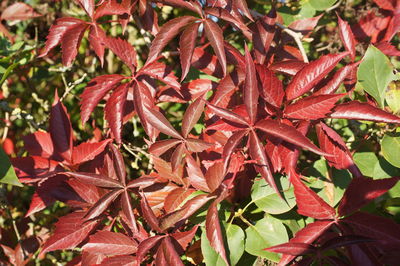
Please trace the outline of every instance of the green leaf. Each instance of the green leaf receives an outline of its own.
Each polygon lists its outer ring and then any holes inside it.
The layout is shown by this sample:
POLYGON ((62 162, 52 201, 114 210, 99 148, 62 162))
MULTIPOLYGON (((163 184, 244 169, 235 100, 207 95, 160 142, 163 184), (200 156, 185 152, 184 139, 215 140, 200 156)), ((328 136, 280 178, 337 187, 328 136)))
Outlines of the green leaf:
POLYGON ((400 168, 400 135, 398 134, 394 136, 385 135, 383 139, 382 140, 381 145, 382 153, 385 159, 391 164, 396 167, 400 168))
POLYGON ((388 58, 378 49, 374 46, 370 45, 366 53, 363 58, 363 60, 359 67, 357 75, 358 77, 358 82, 362 85, 363 89, 367 92, 379 103, 381 107, 384 107, 385 93, 388 85, 395 77, 393 73, 393 67, 390 62, 388 58))
POLYGON ((279 262, 281 256, 276 253, 268 252, 262 249, 272 246, 284 243, 288 241, 288 235, 285 227, 281 221, 271 216, 268 216, 258 221, 255 226, 249 226, 246 230, 246 236, 245 251, 253 255, 262 257, 271 260, 275 262, 279 262))
POLYGON ((15 173, 14 168, 13 168, 7 155, 1 147, 0 150, 0 183, 10 184, 16 186, 22 187, 23 186, 20 182, 18 178, 15 173))
POLYGON ((264 179, 259 179, 255 181, 252 190, 251 197, 253 202, 261 209, 266 213, 275 214, 279 214, 284 213, 288 211, 293 208, 296 204, 293 188, 286 177, 280 176, 280 182, 277 182, 277 186, 281 185, 283 193, 282 194, 286 201, 282 200, 277 193, 275 193, 274 189, 269 186, 264 179))
MULTIPOLYGON (((245 235, 243 231, 239 226, 235 225, 231 225, 224 223, 223 228, 225 229, 228 247, 227 253, 230 259, 231 265, 236 265, 240 259, 244 252, 244 243, 245 235)), ((204 258, 206 265, 219 266, 224 266, 227 264, 223 261, 222 257, 217 254, 211 246, 206 236, 206 232, 204 228, 201 237, 201 248, 204 258)))
POLYGON ((363 175, 371 177, 374 179, 379 179, 388 178, 394 176, 398 176, 400 173, 400 169, 393 166, 387 161, 383 158, 379 158, 372 152, 363 152, 354 154, 353 158, 356 164, 360 169, 363 175))
POLYGON ((385 96, 386 101, 393 113, 400 113, 400 89, 399 89, 395 86, 393 86, 386 91, 386 98, 385 96))
POLYGON ((314 9, 319 10, 325 10, 331 7, 337 0, 309 0, 309 3, 314 9))

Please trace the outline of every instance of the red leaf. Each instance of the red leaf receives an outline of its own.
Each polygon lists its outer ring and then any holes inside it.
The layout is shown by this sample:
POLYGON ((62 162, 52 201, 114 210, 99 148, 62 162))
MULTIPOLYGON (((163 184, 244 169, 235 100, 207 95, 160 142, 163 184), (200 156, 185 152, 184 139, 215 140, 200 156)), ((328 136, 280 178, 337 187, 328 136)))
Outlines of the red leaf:
POLYGON ((211 192, 215 191, 221 184, 225 176, 225 174, 224 167, 222 162, 215 162, 213 165, 208 168, 206 174, 205 173, 205 178, 207 182, 208 187, 210 188, 211 192))
POLYGON ((265 100, 268 103, 274 106, 279 108, 281 106, 285 93, 283 89, 283 85, 281 81, 275 76, 275 74, 264 65, 256 65, 257 72, 260 82, 261 87, 260 88, 261 95, 265 100))
POLYGON ((224 40, 223 33, 222 29, 218 26, 219 25, 210 19, 206 19, 203 24, 204 26, 205 34, 218 58, 219 62, 222 67, 223 75, 225 76, 227 72, 226 67, 226 58, 224 46, 224 40))
POLYGON ((57 19, 55 23, 51 26, 49 34, 47 36, 47 40, 44 48, 39 57, 43 57, 47 55, 51 49, 52 49, 59 44, 60 44, 62 39, 64 35, 76 26, 84 24, 85 22, 79 19, 68 17, 64 18, 61 18, 57 19))
POLYGON ((180 52, 180 59, 182 71, 181 77, 181 81, 183 81, 189 71, 192 60, 193 55, 199 28, 200 24, 201 23, 194 23, 186 27, 181 36, 179 44, 180 52))
POLYGON ((294 256, 306 255, 307 254, 313 253, 317 250, 316 249, 315 247, 309 244, 301 243, 290 243, 290 242, 263 249, 270 252, 272 252, 286 254, 294 256))
POLYGON ((200 118, 204 110, 204 100, 200 96, 197 100, 190 104, 188 108, 187 108, 183 117, 182 123, 182 127, 181 132, 182 132, 182 136, 186 138, 192 129, 198 121, 200 118))
POLYGON ((137 252, 137 243, 127 236, 121 233, 117 233, 108 231, 99 231, 94 234, 90 236, 89 241, 81 248, 85 251, 92 253, 100 253, 106 255, 128 255, 137 252))
POLYGON ((314 30, 317 25, 319 20, 323 15, 322 13, 320 16, 309 18, 293 21, 289 26, 290 29, 301 32, 304 35, 306 35, 313 30, 314 30))
POLYGON ((233 112, 216 106, 212 104, 206 102, 208 108, 211 109, 212 112, 218 116, 236 124, 244 126, 248 127, 247 126, 249 125, 247 121, 242 117, 233 112))
POLYGON ((300 176, 292 172, 290 175, 290 180, 294 187, 294 191, 298 208, 297 212, 302 215, 311 217, 317 219, 335 219, 336 215, 335 210, 322 199, 313 191, 308 187, 301 181, 300 176))
POLYGON ((88 120, 90 116, 94 109, 100 101, 106 94, 117 86, 125 77, 121 75, 114 74, 112 75, 107 75, 99 76, 93 79, 89 82, 81 96, 81 114, 82 124, 85 124, 88 120))
POLYGON ((324 94, 332 94, 336 92, 342 82, 345 81, 350 76, 351 72, 355 70, 361 62, 361 61, 355 63, 347 65, 339 69, 329 81, 327 84, 313 94, 314 96, 324 94))
POLYGON ((149 109, 145 107, 146 108, 143 108, 146 119, 150 124, 163 133, 177 139, 183 139, 181 135, 176 131, 165 117, 158 111, 153 109, 149 109))
POLYGON ((357 212, 352 215, 342 220, 340 220, 352 226, 353 230, 360 234, 373 239, 379 240, 380 243, 385 244, 394 244, 397 248, 400 244, 400 225, 394 222, 393 220, 379 216, 374 215, 362 212, 357 212))
POLYGON ((38 156, 46 158, 50 158, 55 155, 54 154, 54 149, 52 140, 50 134, 46 132, 38 131, 34 133, 23 137, 24 143, 24 148, 28 151, 30 155, 34 156, 38 156))
POLYGON ((244 79, 244 74, 233 71, 221 79, 216 89, 211 102, 213 104, 216 106, 222 107, 226 107, 228 102, 229 102, 231 95, 238 89, 239 85, 244 79))
POLYGON ((148 202, 144 194, 142 192, 141 195, 142 197, 140 202, 142 214, 148 224, 151 228, 151 229, 155 231, 159 232, 163 231, 160 229, 159 222, 159 221, 155 215, 148 202))
POLYGON ((201 152, 210 148, 214 146, 214 144, 209 143, 199 139, 192 139, 188 138, 190 139, 186 139, 186 146, 188 151, 191 152, 201 152))
POLYGON ((160 29, 158 33, 152 43, 148 57, 145 65, 155 60, 161 52, 168 42, 175 38, 175 37, 186 25, 191 23, 197 20, 197 18, 190 16, 180 16, 182 17, 175 18, 165 23, 160 29))
POLYGON ((155 235, 157 236, 150 237, 140 242, 137 249, 136 259, 138 266, 142 262, 145 256, 148 251, 159 243, 165 236, 166 235, 155 235))
POLYGON ((84 212, 74 212, 60 218, 56 224, 56 229, 54 233, 45 243, 41 252, 41 254, 51 251, 63 249, 70 249, 74 248, 84 240, 89 234, 96 225, 97 225, 98 221, 90 221, 84 222, 83 218, 84 212))
MULTIPOLYGON (((175 247, 172 242, 170 236, 166 236, 162 241, 158 251, 159 253, 161 248, 162 250, 164 259, 165 259, 166 266, 173 265, 180 266, 184 266, 184 265, 177 252, 175 247)), ((156 264, 159 265, 161 264, 156 264)))
POLYGON ((102 67, 104 64, 104 52, 105 48, 106 36, 105 32, 96 24, 90 28, 88 37, 90 44, 98 57, 100 61, 102 67))
POLYGON ((98 174, 81 172, 68 172, 63 174, 65 174, 65 175, 76 178, 80 181, 84 183, 100 187, 107 188, 123 188, 123 185, 114 179, 103 176, 98 174))
POLYGON ((164 206, 164 208, 168 213, 176 210, 187 197, 195 191, 194 189, 188 189, 181 187, 179 187, 171 191, 165 199, 164 206))
POLYGON ((246 17, 252 21, 253 21, 253 18, 249 9, 247 5, 246 0, 234 0, 233 2, 235 6, 239 8, 242 13, 243 11, 243 13, 246 17))
POLYGON ((226 263, 227 265, 231 265, 230 264, 228 260, 225 248, 223 234, 222 236, 222 231, 218 215, 218 211, 217 206, 218 202, 217 201, 213 201, 208 209, 207 215, 206 218, 206 234, 211 246, 221 257, 226 263))
POLYGON ((174 238, 179 244, 181 246, 182 250, 186 250, 186 249, 189 244, 193 239, 197 231, 198 227, 198 224, 188 231, 180 232, 176 232, 169 235, 174 238))
POLYGON ((108 143, 109 143, 113 140, 110 139, 106 139, 99 143, 88 143, 88 142, 80 144, 79 146, 73 148, 72 159, 73 164, 77 165, 78 164, 92 160, 98 155, 102 152, 103 152, 108 143))
POLYGON ((348 169, 356 176, 360 176, 361 174, 358 168, 353 161, 352 156, 346 145, 339 135, 332 129, 324 124, 325 123, 321 122, 316 126, 316 131, 318 139, 320 146, 323 151, 328 152, 332 154, 332 156, 325 155, 326 160, 328 161, 329 165, 334 167, 338 169, 348 169))
POLYGON ((78 180, 79 179, 70 179, 65 182, 80 196, 78 197, 80 197, 87 202, 92 205, 96 203, 100 198, 99 192, 96 186, 87 184, 78 180))
POLYGON ((193 158, 191 155, 187 154, 186 157, 186 167, 190 184, 197 189, 200 190, 208 192, 210 191, 206 180, 201 169, 198 164, 193 158))
POLYGON ((62 56, 62 62, 64 66, 70 66, 75 58, 78 52, 78 49, 84 33, 88 27, 89 26, 85 23, 80 23, 73 27, 68 29, 68 32, 62 36, 61 40, 62 56))
POLYGON ((38 156, 28 156, 30 157, 11 158, 11 161, 18 177, 24 179, 40 177, 44 178, 47 175, 55 174, 64 170, 60 165, 59 167, 59 162, 51 160, 46 159, 38 156))
POLYGON ((397 116, 375 107, 367 103, 362 103, 358 101, 352 101, 347 103, 341 104, 336 106, 333 111, 330 115, 331 118, 345 119, 364 120, 379 122, 400 124, 400 118, 397 116))
POLYGON ((161 178, 169 180, 179 184, 183 184, 184 183, 182 179, 183 177, 183 167, 181 164, 178 169, 174 172, 172 170, 171 164, 158 157, 154 156, 152 156, 154 167, 158 173, 161 178))
POLYGON ((205 204, 214 197, 204 194, 201 194, 189 200, 183 205, 181 209, 178 210, 161 217, 160 222, 160 227, 163 231, 169 228, 174 226, 178 223, 180 223, 184 221, 191 216, 205 204))
POLYGON ((254 46, 254 52, 257 64, 264 64, 265 62, 266 56, 269 51, 272 42, 275 35, 276 28, 275 24, 277 17, 276 11, 273 7, 268 14, 256 21, 256 26, 252 34, 254 46))
POLYGON ((8 21, 17 20, 25 20, 37 17, 42 16, 42 15, 34 11, 34 9, 29 5, 22 2, 18 2, 9 6, 5 9, 3 11, 1 14, 1 20, 10 20, 8 21))
POLYGON ((311 151, 320 155, 326 155, 326 153, 321 150, 313 144, 313 143, 294 127, 287 125, 275 120, 265 119, 267 120, 262 120, 257 123, 255 127, 273 136, 295 145, 311 151))
POLYGON ((227 142, 224 146, 223 150, 222 157, 224 164, 224 170, 226 171, 228 168, 228 163, 231 156, 236 148, 240 143, 240 142, 243 138, 248 132, 246 130, 243 130, 235 132, 230 138, 229 138, 227 142))
POLYGON ((308 64, 303 62, 304 61, 296 60, 284 60, 286 61, 282 61, 272 64, 270 67, 271 70, 294 76, 295 75, 308 64))
POLYGON ((103 260, 102 261, 98 266, 122 266, 120 265, 129 266, 137 266, 136 258, 134 256, 130 256, 122 255, 123 256, 118 256, 108 257, 103 260))
MULTIPOLYGON (((385 54, 388 56, 400 56, 400 50, 398 50, 395 46, 390 43, 386 41, 382 41, 373 45, 380 50, 385 54)), ((400 19, 400 15, 398 15, 399 17, 400 19)))
POLYGON ((351 60, 353 61, 355 60, 356 52, 355 48, 356 42, 355 38, 351 29, 348 23, 347 22, 342 20, 338 14, 337 14, 339 25, 339 31, 341 40, 347 51, 349 51, 351 60))
POLYGON ((84 9, 85 11, 88 15, 88 16, 92 17, 93 16, 94 8, 94 0, 77 0, 84 9))
POLYGON ((246 75, 244 83, 244 101, 246 108, 248 114, 250 119, 250 124, 252 125, 255 123, 257 114, 258 102, 259 93, 258 89, 258 85, 255 66, 252 58, 246 44, 245 49, 246 71, 246 75))
MULTIPOLYGON (((295 237, 291 238, 289 242, 290 243, 298 243, 311 244, 320 236, 331 227, 331 225, 335 222, 331 221, 318 221, 311 223, 296 233, 295 237)), ((286 265, 295 258, 295 256, 289 255, 283 255, 278 265, 286 265)))
POLYGON ((194 1, 175 0, 155 0, 155 2, 158 2, 172 6, 184 8, 192 11, 199 14, 199 15, 203 14, 201 12, 201 7, 199 3, 194 1))
POLYGON ((323 250, 335 249, 341 247, 353 245, 363 243, 375 241, 373 239, 356 235, 346 235, 344 236, 340 236, 330 239, 323 244, 320 248, 323 250))
POLYGON ((95 218, 103 213, 108 207, 124 190, 120 189, 116 189, 111 191, 106 194, 90 208, 84 216, 85 220, 90 220, 95 218))
POLYGON ((286 95, 288 100, 291 101, 309 91, 321 80, 336 66, 339 61, 345 57, 349 53, 345 52, 347 53, 333 54, 323 56, 316 60, 310 63, 299 71, 292 80, 289 84, 286 89, 286 95))
POLYGON ((131 70, 134 73, 137 65, 137 55, 135 50, 130 43, 125 40, 123 40, 119 38, 107 38, 105 41, 108 48, 110 48, 112 52, 118 56, 131 70))
POLYGON ((166 151, 180 143, 181 143, 181 140, 177 139, 166 139, 168 140, 164 140, 158 141, 154 143, 149 147, 148 152, 156 156, 160 156, 166 152, 166 151))
POLYGON ((55 149, 67 162, 71 162, 72 158, 72 149, 73 145, 72 140, 72 129, 70 119, 66 109, 64 105, 60 101, 58 97, 57 91, 56 91, 50 114, 50 126, 49 130, 55 149))
POLYGON ((374 180, 370 178, 360 176, 353 178, 350 184, 347 188, 341 201, 338 210, 339 217, 340 216, 348 215, 364 206, 370 202, 374 199, 382 195, 392 188, 400 179, 395 177, 390 178, 374 180))
POLYGON ((197 69, 209 75, 215 76, 216 77, 220 78, 224 77, 222 68, 217 57, 206 52, 205 50, 206 46, 204 47, 199 47, 195 48, 194 53, 192 59, 192 66, 197 69))
POLYGON ((286 117, 294 119, 309 120, 314 120, 326 117, 331 111, 335 105, 336 102, 346 94, 337 94, 335 95, 320 95, 314 96, 314 95, 307 97, 301 99, 294 103, 287 106, 284 112, 286 117))
POLYGON ((174 151, 171 156, 171 166, 172 172, 175 172, 181 164, 185 150, 185 146, 184 143, 182 143, 178 145, 174 151))
POLYGON ((374 0, 375 3, 381 8, 387 10, 394 11, 395 9, 393 5, 393 1, 387 0, 374 0))
POLYGON ((159 80, 170 86, 175 89, 175 91, 179 94, 181 94, 180 89, 180 84, 177 80, 179 79, 173 73, 171 68, 163 63, 155 61, 148 64, 147 64, 142 68, 140 70, 137 74, 138 77, 144 74, 159 80))
POLYGON ((129 182, 126 187, 129 188, 136 188, 143 189, 156 183, 156 179, 152 177, 142 177, 135 179, 129 182))
POLYGON ((117 176, 121 183, 125 185, 126 181, 126 171, 125 166, 124 159, 121 153, 114 145, 110 143, 109 145, 110 153, 111 151, 111 156, 114 168, 115 171, 117 176))
POLYGON ((257 135, 254 131, 250 131, 249 140, 249 154, 252 160, 256 160, 257 162, 254 166, 255 168, 267 182, 277 193, 279 196, 280 194, 279 189, 277 188, 274 177, 273 176, 270 168, 270 164, 268 159, 263 145, 257 136, 257 135))
POLYGON ((123 125, 123 121, 124 109, 126 103, 128 92, 130 88, 129 83, 125 83, 118 86, 111 95, 109 99, 106 104, 104 111, 105 111, 105 117, 109 124, 109 126, 117 143, 121 143, 121 133, 123 125))

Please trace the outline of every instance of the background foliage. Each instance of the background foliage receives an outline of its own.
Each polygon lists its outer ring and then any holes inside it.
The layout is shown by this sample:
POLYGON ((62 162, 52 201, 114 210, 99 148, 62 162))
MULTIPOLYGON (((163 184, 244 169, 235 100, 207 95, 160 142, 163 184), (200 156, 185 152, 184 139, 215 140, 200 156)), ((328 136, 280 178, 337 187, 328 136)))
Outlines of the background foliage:
POLYGON ((400 172, 400 124, 399 49, 400 2, 395 0, 325 0, 279 1, 255 0, 243 1, 97 1, 94 7, 91 1, 24 1, 26 5, 7 0, 1 2, 0 77, 1 149, 0 158, 1 207, 0 212, 0 263, 19 265, 83 264, 134 265, 140 262, 159 265, 199 264, 216 265, 245 265, 286 264, 295 259, 307 264, 316 261, 332 264, 394 264, 399 260, 400 230, 400 184, 396 182, 400 172), (55 33, 69 23, 77 23, 64 39, 58 39, 55 33), (200 15, 204 16, 199 24, 193 24, 200 15), (96 92, 108 86, 100 97, 96 92), (82 25, 77 18, 91 23, 82 25), (191 51, 190 42, 197 48, 191 51))

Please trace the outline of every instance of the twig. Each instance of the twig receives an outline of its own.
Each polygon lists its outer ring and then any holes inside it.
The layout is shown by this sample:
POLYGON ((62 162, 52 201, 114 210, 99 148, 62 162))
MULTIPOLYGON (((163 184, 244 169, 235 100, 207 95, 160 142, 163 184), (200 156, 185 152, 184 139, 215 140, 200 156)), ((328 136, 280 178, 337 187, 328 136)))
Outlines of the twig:
POLYGON ((281 24, 277 22, 276 21, 275 25, 282 29, 283 32, 285 32, 292 37, 295 41, 301 53, 303 60, 305 63, 309 63, 309 61, 305 50, 301 40, 303 39, 303 34, 299 32, 296 32, 281 24))
POLYGON ((10 117, 10 113, 9 112, 5 112, 5 126, 3 130, 3 134, 2 136, 1 143, 5 143, 4 142, 7 137, 9 129, 10 124, 9 121, 10 117))
POLYGON ((67 84, 64 73, 61 73, 62 78, 66 89, 63 95, 60 100, 61 101, 63 101, 68 94, 70 93, 73 88, 83 82, 87 75, 85 72, 82 76, 82 77, 76 80, 72 83, 67 84))
POLYGON ((138 152, 142 154, 148 158, 150 158, 150 154, 145 151, 144 149, 139 147, 133 146, 129 143, 122 143, 123 147, 130 153, 136 157, 137 157, 137 154, 134 152, 138 152))
POLYGON ((9 112, 11 115, 12 116, 20 117, 26 120, 31 126, 37 130, 40 128, 39 126, 34 120, 33 116, 25 111, 19 108, 15 108, 15 109, 10 108, 7 102, 5 101, 0 101, 0 109, 6 112, 9 112))
POLYGON ((340 5, 342 1, 343 0, 339 0, 336 4, 327 9, 325 12, 327 12, 327 13, 335 9, 340 6, 340 5))

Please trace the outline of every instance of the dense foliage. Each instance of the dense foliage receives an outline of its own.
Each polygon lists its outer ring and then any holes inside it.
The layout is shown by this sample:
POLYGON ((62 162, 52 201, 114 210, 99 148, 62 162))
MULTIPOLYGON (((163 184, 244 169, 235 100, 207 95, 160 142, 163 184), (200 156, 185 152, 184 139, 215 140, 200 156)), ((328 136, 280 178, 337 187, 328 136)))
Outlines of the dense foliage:
POLYGON ((5 0, 0 5, 0 56, 1 157, 0 264, 25 265, 48 265, 58 263, 78 265, 285 265, 293 263, 304 265, 395 265, 400 260, 400 183, 400 116, 399 59, 400 0, 310 0, 294 1, 240 0, 78 0, 72 1, 36 0, 17 2, 5 0))

